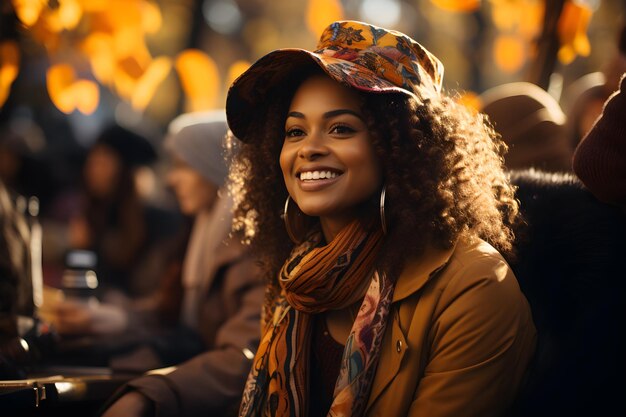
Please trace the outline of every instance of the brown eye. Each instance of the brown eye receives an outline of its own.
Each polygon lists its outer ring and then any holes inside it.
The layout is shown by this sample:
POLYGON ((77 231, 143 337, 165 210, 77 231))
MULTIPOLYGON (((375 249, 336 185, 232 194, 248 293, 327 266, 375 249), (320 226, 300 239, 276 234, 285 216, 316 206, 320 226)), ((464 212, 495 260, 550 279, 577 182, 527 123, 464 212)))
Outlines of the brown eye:
POLYGON ((296 128, 290 128, 292 129, 288 129, 285 133, 285 137, 287 138, 291 138, 303 136, 305 135, 305 133, 302 129, 296 128))
POLYGON ((340 135, 344 135, 354 133, 357 131, 350 126, 343 124, 332 125, 330 132, 331 133, 340 135))

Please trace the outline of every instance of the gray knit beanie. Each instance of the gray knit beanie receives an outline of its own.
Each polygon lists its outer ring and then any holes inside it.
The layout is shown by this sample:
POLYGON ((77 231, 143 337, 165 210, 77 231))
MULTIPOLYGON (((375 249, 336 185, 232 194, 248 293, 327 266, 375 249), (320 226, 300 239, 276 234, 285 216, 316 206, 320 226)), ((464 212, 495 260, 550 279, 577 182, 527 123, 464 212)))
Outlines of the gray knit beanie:
POLYGON ((228 166, 225 154, 225 137, 228 129, 225 112, 222 110, 209 112, 189 113, 178 116, 170 123, 167 136, 164 143, 165 149, 182 159, 205 178, 217 186, 222 186, 228 175, 228 166))

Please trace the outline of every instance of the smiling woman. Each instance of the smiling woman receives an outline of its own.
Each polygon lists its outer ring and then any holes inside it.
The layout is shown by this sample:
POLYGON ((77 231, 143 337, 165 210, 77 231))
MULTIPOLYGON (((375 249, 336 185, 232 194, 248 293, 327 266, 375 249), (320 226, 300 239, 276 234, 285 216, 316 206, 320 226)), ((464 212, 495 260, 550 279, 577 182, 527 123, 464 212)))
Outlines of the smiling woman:
POLYGON ((236 199, 236 225, 246 230, 252 246, 263 260, 268 283, 261 342, 249 376, 240 410, 241 416, 360 415, 496 416, 504 414, 515 398, 534 349, 535 331, 529 308, 513 273, 497 250, 509 251, 513 237, 509 225, 516 220, 518 207, 503 168, 503 145, 481 117, 470 112, 441 92, 443 65, 420 44, 401 33, 360 22, 334 22, 323 33, 315 51, 288 49, 273 51, 259 60, 231 85, 227 101, 227 114, 231 131, 244 142, 231 174, 236 199))

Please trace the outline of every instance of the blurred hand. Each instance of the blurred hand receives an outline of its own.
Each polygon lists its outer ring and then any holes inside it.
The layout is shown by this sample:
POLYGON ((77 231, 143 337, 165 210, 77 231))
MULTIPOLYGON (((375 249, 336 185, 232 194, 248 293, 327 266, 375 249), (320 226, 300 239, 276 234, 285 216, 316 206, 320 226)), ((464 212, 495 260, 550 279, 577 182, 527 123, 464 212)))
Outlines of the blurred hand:
POLYGON ((70 300, 67 300, 60 303, 56 306, 53 322, 59 334, 66 335, 95 334, 101 335, 119 333, 126 329, 128 320, 127 313, 120 307, 116 305, 95 302, 83 303, 70 300))
POLYGON ((103 413, 101 417, 149 417, 154 416, 154 405, 152 401, 142 394, 135 391, 125 394, 121 397, 103 413))

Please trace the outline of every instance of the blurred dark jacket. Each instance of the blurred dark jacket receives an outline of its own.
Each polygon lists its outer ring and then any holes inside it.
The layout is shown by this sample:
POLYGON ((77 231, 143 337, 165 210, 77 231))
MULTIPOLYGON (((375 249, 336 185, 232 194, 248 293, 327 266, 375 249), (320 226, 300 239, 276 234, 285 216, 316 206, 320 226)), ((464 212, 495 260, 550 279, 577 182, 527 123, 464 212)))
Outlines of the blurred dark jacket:
POLYGON ((562 416, 577 417, 626 415, 626 405, 622 397, 626 367, 625 346, 626 320, 626 275, 623 258, 626 253, 626 218, 618 208, 598 201, 573 174, 557 174, 529 170, 512 172, 512 181, 518 188, 517 195, 526 224, 516 230, 516 242, 517 258, 509 261, 530 304, 538 335, 537 350, 530 369, 530 377, 514 413, 508 416, 540 417, 545 416, 562 416))

